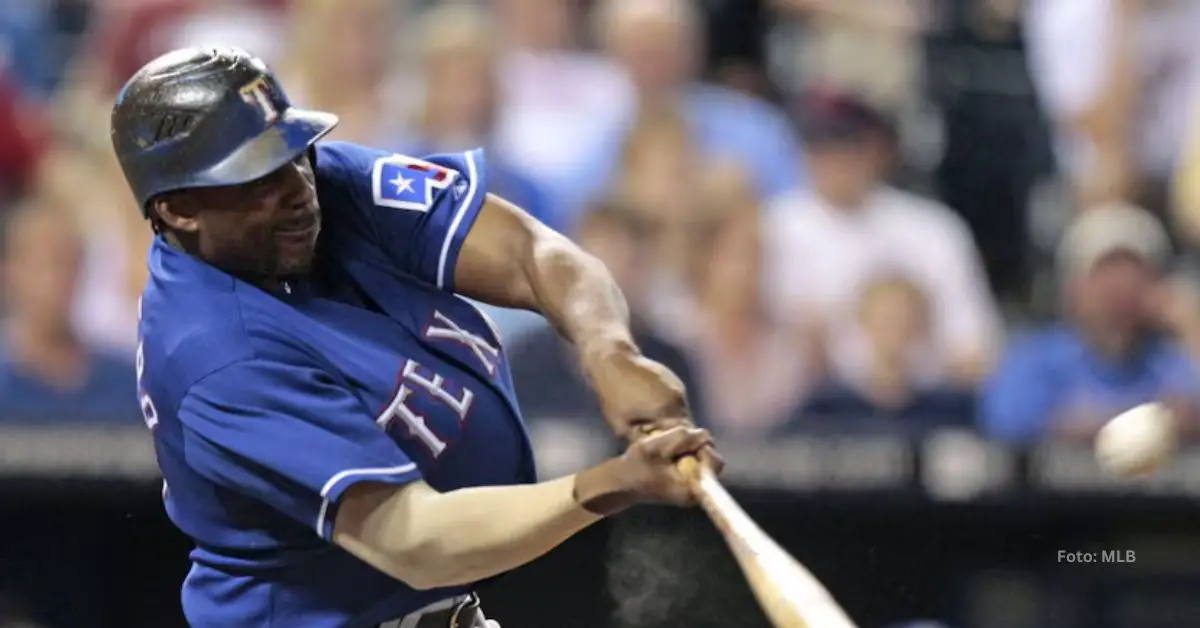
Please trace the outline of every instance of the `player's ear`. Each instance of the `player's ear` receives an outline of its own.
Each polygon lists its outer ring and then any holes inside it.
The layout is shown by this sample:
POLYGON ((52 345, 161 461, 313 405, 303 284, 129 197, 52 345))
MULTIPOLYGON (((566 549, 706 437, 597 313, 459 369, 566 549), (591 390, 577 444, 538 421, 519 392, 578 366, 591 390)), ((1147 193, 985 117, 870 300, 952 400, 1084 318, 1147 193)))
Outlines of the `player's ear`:
POLYGON ((151 200, 151 210, 158 218, 162 225, 174 231, 182 233, 196 233, 199 229, 198 213, 190 205, 185 196, 176 194, 166 194, 151 200))

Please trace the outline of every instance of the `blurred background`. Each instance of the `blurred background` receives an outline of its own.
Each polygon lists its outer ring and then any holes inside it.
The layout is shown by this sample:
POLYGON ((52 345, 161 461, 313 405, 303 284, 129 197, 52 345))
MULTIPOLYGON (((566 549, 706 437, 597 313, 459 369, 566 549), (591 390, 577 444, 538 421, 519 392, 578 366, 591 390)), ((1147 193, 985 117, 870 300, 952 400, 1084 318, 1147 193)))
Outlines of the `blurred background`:
MULTIPOLYGON (((0 4, 0 520, 0 627, 181 627, 178 597, 189 546, 162 513, 153 454, 134 399, 135 326, 149 236, 108 146, 108 112, 119 85, 141 64, 174 47, 205 43, 238 44, 271 61, 294 102, 341 115, 334 137, 416 155, 484 146, 494 193, 507 197, 604 260, 627 292, 644 352, 674 368, 689 385, 698 421, 715 431, 729 460, 728 481, 758 521, 819 575, 863 628, 1178 628, 1200 625, 1200 453, 1185 445, 1174 464, 1149 481, 1118 485, 1099 472, 1090 453, 1091 436, 1113 414, 1154 399, 1173 405, 1187 434, 1200 430, 1200 11, 1197 0, 3 0, 0 4), (1134 551, 1132 563, 1067 564, 1059 551, 1134 551)), ((605 523, 483 592, 489 612, 509 628, 757 627, 766 625, 721 541, 700 513, 644 509, 605 523)), ((571 472, 615 451, 568 348, 535 315, 495 309, 546 477, 571 472)))

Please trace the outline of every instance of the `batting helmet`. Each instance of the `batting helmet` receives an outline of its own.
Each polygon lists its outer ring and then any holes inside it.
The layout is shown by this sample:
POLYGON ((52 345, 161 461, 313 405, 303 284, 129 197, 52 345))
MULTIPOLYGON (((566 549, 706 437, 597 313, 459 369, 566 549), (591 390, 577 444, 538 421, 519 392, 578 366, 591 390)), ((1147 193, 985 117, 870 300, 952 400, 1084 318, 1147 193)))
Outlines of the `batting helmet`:
POLYGON ((111 140, 122 170, 145 216, 151 199, 164 192, 192 188, 234 185, 255 180, 272 172, 299 156, 337 124, 338 118, 333 114, 296 108, 291 103, 266 63, 243 50, 226 47, 218 48, 189 48, 170 52, 150 62, 133 75, 119 93, 111 115, 111 140))

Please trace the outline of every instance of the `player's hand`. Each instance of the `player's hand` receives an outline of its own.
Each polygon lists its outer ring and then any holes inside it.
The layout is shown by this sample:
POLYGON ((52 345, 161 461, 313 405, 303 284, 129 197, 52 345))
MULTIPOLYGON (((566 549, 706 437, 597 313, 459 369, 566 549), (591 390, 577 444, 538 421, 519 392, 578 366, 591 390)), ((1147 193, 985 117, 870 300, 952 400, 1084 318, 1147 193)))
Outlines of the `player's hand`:
POLYGON ((626 440, 633 440, 641 436, 648 427, 669 428, 687 421, 689 414, 685 385, 670 369, 634 350, 620 349, 600 351, 585 358, 584 364, 589 380, 597 393, 598 401, 606 421, 617 436, 626 440))
MULTIPOLYGON (((627 351, 612 351, 596 355, 585 361, 589 379, 597 392, 603 415, 615 434, 628 442, 634 442, 650 434, 678 427, 694 427, 687 401, 686 388, 678 376, 665 366, 638 353, 627 351)), ((725 462, 710 444, 698 457, 718 475, 723 469, 725 462)))
POLYGON ((695 502, 687 480, 676 466, 678 460, 684 456, 697 455, 706 447, 711 446, 711 437, 705 429, 679 426, 634 440, 622 456, 576 475, 575 498, 584 508, 603 515, 613 514, 636 503, 644 502, 689 505, 695 502))
POLYGON ((626 465, 629 475, 627 480, 644 501, 671 503, 678 505, 688 505, 695 501, 687 480, 676 466, 679 459, 685 456, 697 456, 712 445, 711 436, 707 430, 685 426, 678 426, 647 435, 634 441, 619 459, 626 465))
MULTIPOLYGON (((686 418, 668 418, 640 425, 636 429, 635 435, 631 437, 632 442, 669 430, 677 428, 696 428, 691 420, 686 418)), ((724 459, 717 451, 714 444, 710 441, 699 450, 696 455, 700 461, 718 475, 724 470, 726 464, 724 459)))

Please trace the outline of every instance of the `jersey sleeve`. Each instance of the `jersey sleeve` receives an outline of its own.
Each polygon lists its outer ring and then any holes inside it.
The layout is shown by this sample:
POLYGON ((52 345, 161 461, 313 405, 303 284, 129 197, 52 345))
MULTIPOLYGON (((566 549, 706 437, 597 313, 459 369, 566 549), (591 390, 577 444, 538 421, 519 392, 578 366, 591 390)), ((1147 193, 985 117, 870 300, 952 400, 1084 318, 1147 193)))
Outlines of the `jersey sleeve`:
POLYGON ((318 188, 331 187, 337 193, 322 196, 323 211, 349 212, 348 221, 358 226, 362 236, 382 250, 388 260, 400 270, 447 291, 453 291, 454 269, 463 243, 487 197, 485 158, 482 150, 417 158, 343 142, 329 142, 318 145, 317 160, 318 188))
POLYGON ((228 366, 200 380, 186 393, 179 410, 185 463, 194 471, 223 488, 257 499, 316 531, 324 539, 331 540, 338 501, 347 488, 362 481, 402 484, 421 478, 419 469, 361 408, 357 399, 326 375, 316 370, 260 360, 251 360, 228 366))

